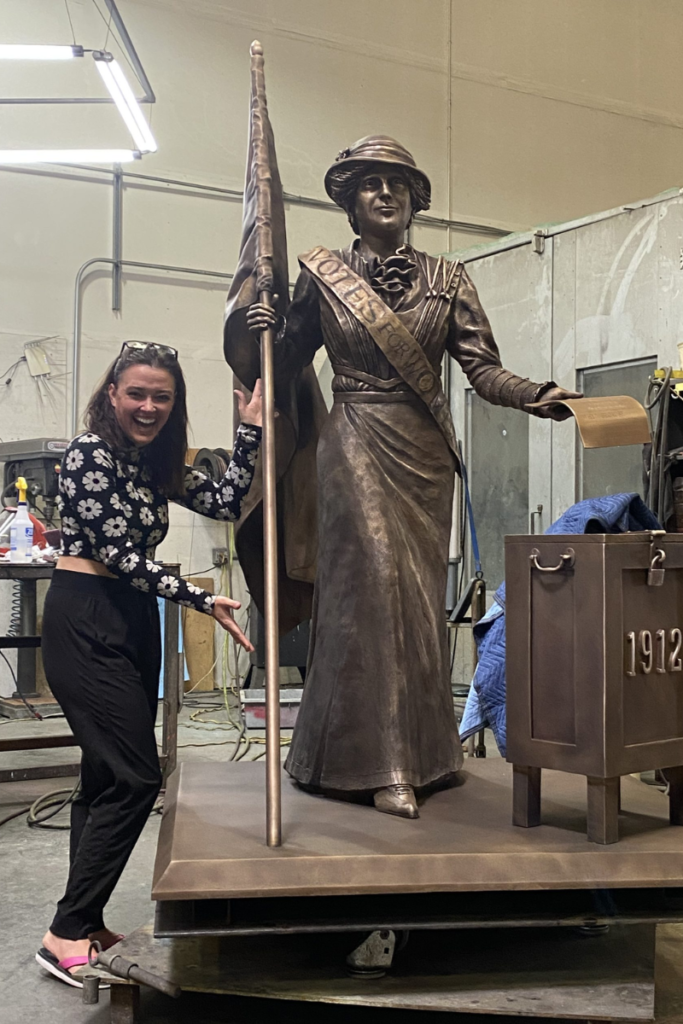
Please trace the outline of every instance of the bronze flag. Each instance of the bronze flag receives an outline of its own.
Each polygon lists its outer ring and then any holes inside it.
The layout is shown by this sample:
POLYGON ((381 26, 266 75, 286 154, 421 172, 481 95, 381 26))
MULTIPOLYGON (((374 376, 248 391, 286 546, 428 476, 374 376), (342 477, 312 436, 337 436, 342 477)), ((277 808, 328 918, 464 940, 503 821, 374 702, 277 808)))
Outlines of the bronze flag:
MULTIPOLYGON (((261 59, 252 62, 252 88, 249 141, 243 207, 243 228, 238 265, 227 298, 224 328, 224 356, 242 385, 251 391, 261 372, 259 343, 246 326, 246 312, 264 290, 273 294, 275 311, 284 316, 289 303, 288 265, 283 194, 266 100, 261 59)), ((279 572, 279 623, 283 634, 310 617, 317 547, 317 517, 315 455, 319 430, 327 412, 313 367, 308 366, 292 380, 277 376, 277 348, 275 354, 275 394, 278 416, 275 422, 279 572)), ((236 531, 237 553, 252 597, 263 615, 264 609, 263 496, 262 461, 259 457, 253 482, 236 531)))

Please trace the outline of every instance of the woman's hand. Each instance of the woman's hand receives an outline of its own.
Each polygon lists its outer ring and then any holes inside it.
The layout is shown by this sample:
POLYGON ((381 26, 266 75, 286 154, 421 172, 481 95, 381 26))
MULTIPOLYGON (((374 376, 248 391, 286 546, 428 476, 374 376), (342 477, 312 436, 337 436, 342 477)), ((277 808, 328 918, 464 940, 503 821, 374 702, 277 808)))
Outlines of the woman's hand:
POLYGON ((584 397, 582 393, 566 390, 560 387, 555 387, 542 394, 540 401, 546 403, 543 407, 534 409, 535 414, 542 418, 550 418, 556 421, 564 421, 572 415, 571 411, 565 406, 549 403, 557 403, 570 399, 579 399, 584 397))
POLYGON ((237 399, 240 421, 247 425, 258 426, 262 427, 262 382, 260 378, 255 383, 253 391, 250 399, 248 402, 244 392, 236 389, 234 393, 237 399))
MULTIPOLYGON (((261 302, 258 302, 251 305, 246 315, 246 320, 248 328, 251 332, 259 333, 270 328, 276 329, 280 318, 275 309, 261 302)), ((275 304, 280 296, 274 294, 273 303, 275 304)))
POLYGON ((254 652, 254 647, 239 627, 234 618, 233 609, 239 609, 241 606, 240 602, 224 596, 219 595, 216 599, 213 606, 212 615, 225 630, 248 652, 254 652))

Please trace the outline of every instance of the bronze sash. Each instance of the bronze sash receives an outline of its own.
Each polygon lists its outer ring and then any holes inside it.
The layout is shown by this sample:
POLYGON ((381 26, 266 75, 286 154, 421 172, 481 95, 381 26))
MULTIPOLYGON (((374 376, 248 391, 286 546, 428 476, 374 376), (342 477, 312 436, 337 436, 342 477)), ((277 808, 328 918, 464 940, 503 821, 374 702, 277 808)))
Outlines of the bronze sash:
POLYGON ((338 257, 321 245, 299 257, 300 262, 340 300, 364 326, 380 349, 410 387, 428 408, 457 459, 457 444, 450 411, 440 380, 419 344, 395 314, 364 279, 359 276, 338 257))

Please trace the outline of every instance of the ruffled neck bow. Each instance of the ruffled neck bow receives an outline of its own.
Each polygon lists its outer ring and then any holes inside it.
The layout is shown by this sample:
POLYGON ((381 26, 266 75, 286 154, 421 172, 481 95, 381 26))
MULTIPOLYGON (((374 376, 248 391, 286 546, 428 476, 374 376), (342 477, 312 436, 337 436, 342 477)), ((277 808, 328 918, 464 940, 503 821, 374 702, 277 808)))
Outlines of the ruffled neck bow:
POLYGON ((370 259, 363 258, 368 270, 371 286, 379 295, 383 294, 394 299, 406 293, 410 287, 417 265, 412 248, 405 243, 391 255, 384 260, 374 257, 370 259))

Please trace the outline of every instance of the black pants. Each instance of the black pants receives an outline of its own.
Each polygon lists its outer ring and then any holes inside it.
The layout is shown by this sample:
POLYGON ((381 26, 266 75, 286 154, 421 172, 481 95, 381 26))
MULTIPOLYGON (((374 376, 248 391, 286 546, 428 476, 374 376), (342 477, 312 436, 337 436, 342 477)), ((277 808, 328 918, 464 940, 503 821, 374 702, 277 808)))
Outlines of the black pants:
POLYGON ((162 782, 154 730, 157 705, 161 650, 157 600, 134 589, 128 582, 83 573, 55 570, 45 603, 42 636, 42 649, 46 678, 82 750, 81 776, 82 792, 71 808, 70 868, 67 886, 50 929, 54 934, 67 939, 78 940, 103 927, 103 911, 151 811, 162 782))

